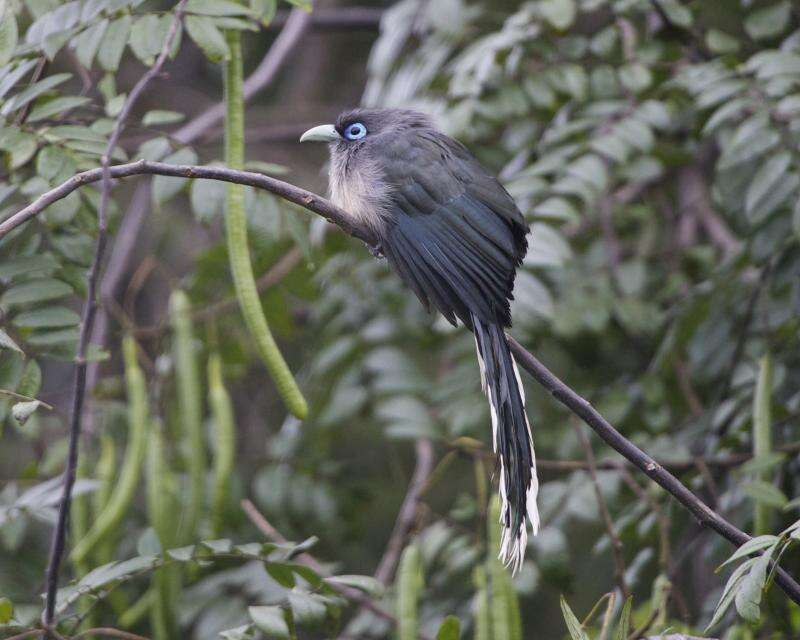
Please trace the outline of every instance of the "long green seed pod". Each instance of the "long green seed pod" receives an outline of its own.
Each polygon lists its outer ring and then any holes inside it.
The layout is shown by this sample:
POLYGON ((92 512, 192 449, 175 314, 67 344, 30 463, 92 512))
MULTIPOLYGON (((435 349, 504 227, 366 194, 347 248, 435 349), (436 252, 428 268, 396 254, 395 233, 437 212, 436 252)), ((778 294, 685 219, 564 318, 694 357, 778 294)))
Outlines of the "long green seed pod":
MULTIPOLYGON (((174 497, 174 488, 167 468, 162 431, 159 425, 152 430, 148 448, 146 474, 148 518, 160 542, 162 549, 167 549, 173 546, 177 537, 174 497)), ((176 636, 175 607, 179 586, 180 575, 175 566, 166 566, 155 571, 152 580, 152 587, 155 594, 150 610, 153 635, 158 640, 167 640, 176 636)))
MULTIPOLYGON (((773 372, 772 363, 769 354, 765 354, 759 361, 759 371, 754 398, 753 417, 753 454, 756 459, 768 456, 772 450, 771 399, 773 372)), ((764 502, 756 501, 754 515, 754 536, 770 534, 771 507, 764 502)), ((764 469, 758 473, 758 479, 764 482, 771 482, 770 469, 764 469)))
MULTIPOLYGON (((113 438, 105 432, 101 437, 100 444, 100 454, 96 469, 97 478, 100 483, 98 490, 92 495, 92 507, 94 515, 101 513, 110 500, 114 485, 115 473, 117 469, 116 460, 116 448, 113 438)), ((100 543, 92 553, 98 566, 112 561, 116 532, 112 532, 100 543)))
POLYGON ((398 635, 399 640, 416 640, 418 636, 418 598, 423 585, 423 578, 420 549, 413 543, 404 550, 399 564, 396 583, 397 601, 398 635))
MULTIPOLYGON (((299 419, 305 419, 308 412, 307 404, 272 335, 261 306, 249 253, 245 209, 245 194, 243 186, 228 184, 226 188, 226 212, 225 216, 227 243, 231 269, 238 301, 246 324, 256 344, 259 354, 266 365, 289 411, 299 419)), ((224 80, 226 107, 225 134, 225 162, 230 169, 242 169, 244 164, 244 108, 242 79, 243 71, 240 38, 239 32, 231 30, 225 33, 231 56, 224 68, 224 80)))
POLYGON ((206 455, 203 437, 201 389, 200 376, 194 350, 190 303, 186 294, 182 291, 175 291, 170 298, 170 320, 173 331, 173 347, 180 414, 180 419, 187 442, 189 486, 188 504, 181 528, 180 541, 187 543, 194 540, 196 529, 202 513, 205 493, 206 455))
POLYGON ((473 575, 473 580, 476 590, 474 632, 474 640, 491 640, 491 632, 489 598, 486 573, 484 566, 479 565, 475 569, 473 575))
POLYGON ((209 358, 208 365, 208 376, 209 398, 214 424, 215 441, 214 462, 214 476, 212 510, 212 530, 215 537, 220 536, 224 519, 225 507, 229 491, 231 474, 233 470, 235 453, 235 423, 233 409, 230 397, 224 386, 221 369, 221 360, 218 353, 212 353, 209 358))
POLYGON ((95 547, 112 531, 119 525, 134 497, 139 484, 142 466, 145 457, 148 432, 148 405, 145 378, 136 360, 136 347, 134 339, 127 335, 123 340, 123 352, 128 403, 129 438, 119 478, 106 505, 98 515, 92 527, 86 536, 77 543, 72 553, 73 562, 82 562, 95 547))

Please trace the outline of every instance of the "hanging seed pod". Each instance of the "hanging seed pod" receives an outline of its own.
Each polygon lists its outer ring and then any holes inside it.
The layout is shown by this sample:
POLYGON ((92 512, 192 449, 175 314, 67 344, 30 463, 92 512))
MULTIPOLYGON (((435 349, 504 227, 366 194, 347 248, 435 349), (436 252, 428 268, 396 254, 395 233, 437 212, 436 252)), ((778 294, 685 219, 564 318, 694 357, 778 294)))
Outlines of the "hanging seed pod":
POLYGON ((396 581, 397 601, 398 633, 399 640, 416 640, 418 636, 418 599, 424 583, 420 550, 416 545, 412 544, 404 550, 399 564, 396 581))
POLYGON ((76 545, 71 556, 73 561, 79 563, 84 561, 92 550, 117 528, 132 502, 140 481, 142 467, 146 451, 148 432, 148 404, 145 379, 136 359, 136 344, 132 337, 126 336, 123 340, 123 352, 128 403, 129 437, 119 478, 106 505, 96 518, 89 532, 76 545))
POLYGON ((187 508, 181 527, 180 542, 193 542, 203 509, 205 489, 206 459, 202 425, 202 408, 200 374, 194 351, 191 309, 187 295, 182 291, 175 291, 170 298, 170 320, 173 331, 173 349, 182 434, 186 439, 188 455, 187 462, 189 479, 187 508))
POLYGON ((235 455, 235 421, 231 399, 223 383, 220 357, 218 353, 212 353, 209 358, 208 365, 208 377, 209 399, 214 425, 215 442, 213 491, 212 506, 212 530, 215 537, 220 535, 223 525, 235 455))
MULTIPOLYGON (((249 253, 244 186, 228 184, 226 188, 226 204, 225 221, 228 252, 237 297, 247 327, 256 344, 259 354, 267 367, 288 410, 299 419, 305 419, 308 412, 307 404, 273 337, 261 306, 249 253)), ((225 162, 229 168, 242 170, 244 163, 244 115, 242 55, 239 32, 230 30, 225 34, 231 57, 224 67, 224 83, 226 107, 225 136, 225 162)))

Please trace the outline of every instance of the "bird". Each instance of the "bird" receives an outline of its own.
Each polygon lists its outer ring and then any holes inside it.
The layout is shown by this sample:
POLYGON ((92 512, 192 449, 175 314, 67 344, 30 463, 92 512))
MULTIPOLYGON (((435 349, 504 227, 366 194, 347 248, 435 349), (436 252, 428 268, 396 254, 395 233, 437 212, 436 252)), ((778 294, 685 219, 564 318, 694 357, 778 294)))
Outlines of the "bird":
POLYGON ((465 146, 437 129, 427 115, 410 109, 374 109, 358 108, 341 113, 333 124, 318 125, 303 133, 299 142, 326 142, 329 146, 329 198, 377 241, 372 252, 383 257, 429 311, 433 306, 454 326, 459 322, 473 333, 483 388, 489 400, 494 450, 498 460, 501 542, 499 558, 515 573, 523 563, 528 537, 527 520, 535 536, 540 525, 537 503, 538 483, 531 427, 526 414, 524 389, 504 330, 512 325, 510 308, 516 272, 527 253, 529 226, 511 195, 465 146))

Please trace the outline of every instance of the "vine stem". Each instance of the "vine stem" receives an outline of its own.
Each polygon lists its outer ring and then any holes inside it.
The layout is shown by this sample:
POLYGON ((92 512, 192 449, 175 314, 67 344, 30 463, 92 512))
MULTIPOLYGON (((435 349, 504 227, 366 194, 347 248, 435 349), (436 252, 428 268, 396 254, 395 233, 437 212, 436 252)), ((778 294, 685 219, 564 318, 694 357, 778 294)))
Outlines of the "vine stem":
MULTIPOLYGON (((556 376, 515 340, 509 336, 509 343, 519 365, 560 402, 589 426, 609 445, 669 493, 703 525, 738 547, 751 538, 748 535, 723 518, 701 500, 660 464, 617 431, 594 407, 556 376)), ((350 235, 370 244, 375 244, 375 238, 367 228, 358 225, 351 216, 324 198, 288 183, 257 173, 222 168, 171 164, 142 161, 109 167, 110 177, 121 178, 143 174, 152 174, 178 177, 212 179, 247 185, 266 190, 325 218, 350 235)), ((0 224, 0 237, 39 214, 49 205, 84 185, 102 179, 102 169, 93 169, 78 174, 41 196, 35 201, 0 224)), ((793 601, 800 604, 800 586, 784 569, 778 568, 775 581, 793 601)))
POLYGON ((127 119, 135 103, 151 80, 160 73, 182 20, 183 10, 187 0, 180 0, 176 6, 174 17, 160 53, 155 63, 140 79, 131 91, 118 115, 103 156, 100 171, 103 182, 98 213, 98 232, 92 261, 88 276, 86 300, 83 307, 81 326, 76 353, 70 420, 68 454, 56 526, 53 533, 46 573, 46 588, 45 605, 42 619, 48 639, 54 635, 51 631, 54 619, 59 576, 65 549, 67 528, 72 496, 76 475, 83 408, 86 392, 87 350, 97 310, 97 292, 103 258, 107 241, 107 213, 111 187, 111 172, 109 163, 127 119))

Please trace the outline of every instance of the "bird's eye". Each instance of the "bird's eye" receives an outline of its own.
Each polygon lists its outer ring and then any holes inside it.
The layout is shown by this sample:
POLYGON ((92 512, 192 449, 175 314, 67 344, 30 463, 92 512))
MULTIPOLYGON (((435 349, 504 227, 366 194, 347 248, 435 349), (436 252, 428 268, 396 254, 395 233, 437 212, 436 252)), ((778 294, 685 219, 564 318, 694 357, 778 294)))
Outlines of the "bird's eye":
POLYGON ((361 122, 357 122, 349 125, 345 128, 344 134, 345 138, 352 141, 360 139, 366 136, 367 132, 366 128, 361 122))

